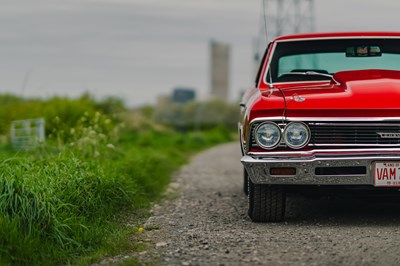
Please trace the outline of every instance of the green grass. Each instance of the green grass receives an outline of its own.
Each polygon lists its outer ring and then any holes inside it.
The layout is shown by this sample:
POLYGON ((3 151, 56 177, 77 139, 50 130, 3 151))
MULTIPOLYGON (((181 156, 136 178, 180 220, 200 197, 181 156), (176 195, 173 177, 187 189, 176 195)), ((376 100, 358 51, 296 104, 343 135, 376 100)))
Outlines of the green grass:
MULTIPOLYGON (((140 240, 138 229, 147 215, 152 202, 160 200, 174 172, 187 162, 192 154, 213 145, 231 140, 233 133, 224 126, 203 127, 209 130, 195 131, 178 132, 152 119, 152 108, 146 108, 147 112, 127 112, 121 102, 112 98, 97 103, 87 94, 78 99, 52 98, 47 100, 37 99, 25 99, 9 95, 0 95, 0 113, 8 115, 0 117, 0 265, 89 265, 106 257, 147 248, 140 240), (32 118, 44 117, 46 121, 47 143, 34 151, 14 151, 8 144, 8 132, 11 120, 32 118), (123 115, 116 116, 117 111, 123 115)), ((135 265, 137 261, 133 258, 128 261, 128 265, 135 265)))
MULTIPOLYGON (((35 152, 17 152, 14 156, 12 150, 6 147, 1 148, 0 157, 0 264, 24 265, 89 264, 101 257, 141 248, 132 236, 136 230, 126 226, 128 219, 131 224, 139 223, 151 202, 159 199, 161 194, 169 183, 172 173, 188 160, 191 154, 212 145, 229 140, 230 132, 221 128, 203 132, 178 133, 170 130, 159 131, 147 130, 143 132, 135 131, 119 136, 111 149, 99 140, 92 145, 82 147, 72 146, 66 142, 61 145, 61 150, 55 150, 50 145, 35 152)), ((96 138, 96 134, 90 133, 96 138)))
POLYGON ((113 214, 129 206, 135 194, 139 189, 135 184, 124 178, 120 179, 115 175, 108 175, 103 167, 99 167, 93 162, 85 162, 71 154, 37 160, 22 158, 16 158, 0 165, 0 221, 5 226, 0 227, 1 258, 12 264, 27 264, 35 262, 54 264, 71 259, 76 254, 85 254, 101 243, 104 235, 111 230, 108 223, 112 222, 113 214))

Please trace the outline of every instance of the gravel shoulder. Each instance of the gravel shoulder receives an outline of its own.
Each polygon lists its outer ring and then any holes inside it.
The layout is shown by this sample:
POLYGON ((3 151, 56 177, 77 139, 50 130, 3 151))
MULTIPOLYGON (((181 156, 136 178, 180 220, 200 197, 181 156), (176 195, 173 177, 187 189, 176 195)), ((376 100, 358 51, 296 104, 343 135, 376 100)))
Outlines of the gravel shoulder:
POLYGON ((229 143, 215 147, 196 156, 178 172, 169 190, 169 195, 175 195, 172 199, 166 200, 153 208, 153 214, 144 225, 149 228, 157 228, 157 230, 144 230, 142 237, 150 246, 150 251, 139 258, 144 263, 149 260, 158 265, 373 265, 400 265, 399 247, 400 241, 400 205, 386 202, 365 202, 354 198, 338 199, 308 199, 294 195, 288 197, 286 221, 282 223, 259 224, 251 222, 247 215, 247 199, 242 190, 242 167, 240 163, 240 149, 237 143, 229 143))

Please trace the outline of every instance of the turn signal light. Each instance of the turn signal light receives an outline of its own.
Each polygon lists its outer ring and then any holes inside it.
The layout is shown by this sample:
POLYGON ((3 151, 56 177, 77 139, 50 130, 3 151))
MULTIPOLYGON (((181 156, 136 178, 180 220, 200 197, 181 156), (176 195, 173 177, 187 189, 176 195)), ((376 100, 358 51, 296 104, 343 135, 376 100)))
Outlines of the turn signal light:
POLYGON ((270 175, 277 176, 292 176, 296 175, 296 168, 270 168, 270 175))

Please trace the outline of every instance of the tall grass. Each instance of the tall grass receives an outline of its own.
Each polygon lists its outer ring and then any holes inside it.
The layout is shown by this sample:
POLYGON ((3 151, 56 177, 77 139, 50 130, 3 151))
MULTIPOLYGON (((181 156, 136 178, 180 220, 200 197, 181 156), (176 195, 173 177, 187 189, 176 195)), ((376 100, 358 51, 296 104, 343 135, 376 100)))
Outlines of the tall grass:
POLYGON ((107 160, 104 153, 102 158, 86 160, 87 153, 81 154, 67 150, 57 154, 20 156, 0 161, 0 223, 9 225, 0 227, 0 245, 0 259, 11 264, 41 264, 45 262, 52 264, 73 260, 76 255, 82 255, 92 251, 99 247, 111 230, 110 226, 123 209, 140 207, 140 202, 144 202, 144 196, 137 182, 131 177, 121 172, 120 163, 112 164, 113 160, 107 160))
MULTIPOLYGON (((75 155, 65 155, 34 161, 30 159, 16 158, 0 165, 0 216, 3 224, 9 223, 13 228, 11 236, 9 226, 0 227, 0 235, 9 237, 0 237, 1 246, 0 253, 2 259, 12 264, 24 264, 49 262, 50 264, 70 259, 77 252, 83 254, 102 241, 102 234, 94 234, 93 228, 99 225, 102 219, 105 223, 112 213, 125 206, 129 206, 131 194, 136 189, 124 179, 120 180, 114 176, 105 175, 104 170, 91 163, 84 162, 73 156, 75 155), (29 253, 25 250, 35 250, 41 251, 29 253)), ((101 230, 106 231, 107 227, 101 230)))
POLYGON ((187 161, 188 156, 195 151, 211 145, 229 140, 231 132, 223 128, 215 128, 206 132, 178 133, 167 128, 149 126, 146 130, 130 127, 124 127, 111 115, 106 115, 100 110, 82 112, 74 121, 64 121, 61 116, 53 116, 52 121, 53 127, 48 138, 46 146, 39 150, 27 153, 20 152, 14 153, 6 146, 0 146, 0 264, 31 265, 77 264, 79 258, 92 257, 96 254, 105 255, 123 251, 115 249, 127 249, 135 247, 135 243, 130 242, 127 234, 133 231, 125 226, 127 213, 134 222, 141 214, 141 209, 149 206, 150 202, 159 198, 161 193, 169 183, 172 172, 187 161))

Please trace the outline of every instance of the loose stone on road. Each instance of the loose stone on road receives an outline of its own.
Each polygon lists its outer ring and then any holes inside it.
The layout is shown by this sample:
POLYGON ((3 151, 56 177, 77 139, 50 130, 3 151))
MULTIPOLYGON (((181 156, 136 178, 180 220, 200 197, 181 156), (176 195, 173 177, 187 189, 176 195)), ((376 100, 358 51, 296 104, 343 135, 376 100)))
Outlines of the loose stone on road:
POLYGON ((240 149, 238 143, 229 143, 212 148, 194 157, 191 162, 180 170, 170 187, 170 193, 175 194, 175 198, 168 200, 154 207, 153 214, 146 223, 146 227, 160 229, 143 232, 143 236, 152 246, 152 260, 161 265, 400 265, 400 204, 367 201, 352 198, 340 199, 308 199, 294 195, 288 196, 286 221, 282 223, 270 223, 260 224, 251 222, 247 215, 247 200, 242 188, 243 176, 240 160, 240 149))

